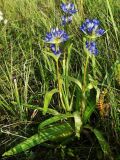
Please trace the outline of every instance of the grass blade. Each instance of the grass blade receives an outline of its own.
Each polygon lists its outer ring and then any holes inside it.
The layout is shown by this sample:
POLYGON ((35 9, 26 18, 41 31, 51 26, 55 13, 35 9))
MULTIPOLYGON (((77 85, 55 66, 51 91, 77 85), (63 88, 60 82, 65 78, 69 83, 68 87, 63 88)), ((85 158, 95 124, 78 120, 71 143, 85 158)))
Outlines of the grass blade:
POLYGON ((117 32, 118 34, 118 29, 114 20, 113 14, 112 11, 109 0, 106 0, 108 9, 110 14, 111 19, 114 29, 117 41, 119 42, 118 39, 118 35, 117 32))

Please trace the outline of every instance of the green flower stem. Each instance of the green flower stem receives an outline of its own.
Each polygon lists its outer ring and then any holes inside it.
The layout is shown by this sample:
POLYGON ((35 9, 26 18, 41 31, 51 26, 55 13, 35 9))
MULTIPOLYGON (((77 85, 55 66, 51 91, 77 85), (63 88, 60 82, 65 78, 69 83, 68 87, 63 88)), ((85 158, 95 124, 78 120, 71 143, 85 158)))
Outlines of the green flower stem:
POLYGON ((87 56, 86 61, 84 68, 84 75, 83 80, 82 93, 82 99, 81 110, 81 114, 82 118, 85 110, 86 104, 86 92, 85 94, 86 90, 86 80, 87 70, 89 58, 88 54, 87 56))
POLYGON ((62 96, 62 82, 60 76, 59 70, 58 59, 56 62, 57 69, 57 73, 58 85, 58 89, 60 97, 60 100, 63 107, 66 112, 66 108, 63 101, 62 96))
POLYGON ((86 77, 88 65, 89 59, 89 54, 87 52, 86 62, 84 68, 84 72, 83 85, 83 89, 85 92, 86 86, 86 77))

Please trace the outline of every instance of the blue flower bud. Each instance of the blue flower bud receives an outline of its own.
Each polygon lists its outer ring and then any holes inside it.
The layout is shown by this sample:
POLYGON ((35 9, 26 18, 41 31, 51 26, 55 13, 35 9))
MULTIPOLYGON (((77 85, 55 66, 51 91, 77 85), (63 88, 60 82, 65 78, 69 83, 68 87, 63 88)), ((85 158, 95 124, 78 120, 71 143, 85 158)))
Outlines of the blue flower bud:
POLYGON ((86 49, 92 54, 97 55, 98 54, 98 50, 96 46, 96 42, 94 41, 86 41, 86 49))
POLYGON ((62 3, 61 6, 61 8, 63 11, 64 12, 67 14, 68 14, 72 15, 76 13, 77 11, 75 8, 74 4, 72 3, 67 3, 69 4, 62 3))

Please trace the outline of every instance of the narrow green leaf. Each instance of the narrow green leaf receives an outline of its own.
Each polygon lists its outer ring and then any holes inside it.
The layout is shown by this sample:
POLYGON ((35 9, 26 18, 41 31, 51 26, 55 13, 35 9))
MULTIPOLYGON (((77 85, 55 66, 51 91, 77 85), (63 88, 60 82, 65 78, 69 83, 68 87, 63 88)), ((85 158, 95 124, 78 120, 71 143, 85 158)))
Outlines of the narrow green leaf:
POLYGON ((74 117, 75 125, 76 136, 79 138, 80 137, 80 133, 82 125, 82 121, 80 116, 80 112, 77 111, 73 113, 74 117))
POLYGON ((95 87, 97 93, 96 96, 96 102, 98 102, 100 93, 100 89, 97 87, 95 87))
MULTIPOLYGON (((43 107, 41 107, 33 105, 27 104, 23 104, 24 107, 29 108, 35 110, 36 109, 42 112, 43 112, 43 107)), ((48 115, 49 114, 54 115, 58 115, 60 113, 55 110, 50 108, 47 109, 47 110, 48 115)))
POLYGON ((49 141, 47 140, 53 141, 57 139, 58 140, 60 138, 62 138, 72 135, 73 131, 72 133, 72 127, 67 123, 65 123, 61 125, 52 126, 51 128, 47 128, 43 130, 41 130, 40 134, 36 134, 19 144, 17 145, 13 148, 4 153, 2 156, 8 156, 20 153, 21 152, 25 151, 35 146, 44 142, 49 141))
POLYGON ((91 90, 94 86, 93 87, 93 83, 89 83, 87 86, 86 91, 87 91, 91 90))
POLYGON ((41 123, 38 127, 39 130, 51 124, 60 120, 66 119, 72 117, 73 117, 73 115, 68 113, 69 114, 63 114, 57 115, 53 117, 48 119, 41 123))
POLYGON ((86 88, 86 91, 88 91, 94 88, 97 88, 98 82, 98 81, 93 79, 91 76, 90 74, 89 76, 90 84, 89 82, 86 88))
POLYGON ((88 121, 92 113, 94 112, 95 108, 96 107, 94 107, 90 105, 91 106, 87 106, 85 111, 84 114, 84 121, 83 119, 84 123, 84 124, 88 121))
POLYGON ((109 144, 108 144, 100 131, 96 129, 93 129, 91 126, 87 125, 84 127, 87 128, 91 130, 95 135, 99 143, 104 154, 108 156, 109 155, 110 157, 111 153, 111 152, 109 144))
POLYGON ((69 77, 71 76, 67 77, 70 78, 68 79, 78 85, 78 86, 82 91, 82 85, 80 81, 73 77, 69 77))
POLYGON ((10 106, 0 94, 0 109, 4 109, 8 110, 11 114, 15 115, 15 113, 10 106), (1 99, 2 97, 2 101, 1 99))
POLYGON ((110 152, 110 147, 108 143, 106 141, 101 132, 96 129, 93 129, 93 131, 95 135, 98 140, 101 147, 105 155, 109 155, 111 151, 110 152))
POLYGON ((46 54, 50 56, 56 61, 58 61, 59 57, 60 56, 57 56, 50 52, 45 52, 46 54))
POLYGON ((34 135, 23 142, 17 145, 13 148, 4 153, 2 156, 8 156, 20 153, 21 152, 26 151, 26 150, 31 148, 32 147, 37 146, 35 145, 39 144, 39 136, 40 135, 36 134, 34 135))
POLYGON ((47 112, 48 107, 50 103, 51 99, 54 94, 58 92, 58 89, 52 89, 51 91, 46 93, 45 96, 44 103, 43 112, 44 116, 47 112))

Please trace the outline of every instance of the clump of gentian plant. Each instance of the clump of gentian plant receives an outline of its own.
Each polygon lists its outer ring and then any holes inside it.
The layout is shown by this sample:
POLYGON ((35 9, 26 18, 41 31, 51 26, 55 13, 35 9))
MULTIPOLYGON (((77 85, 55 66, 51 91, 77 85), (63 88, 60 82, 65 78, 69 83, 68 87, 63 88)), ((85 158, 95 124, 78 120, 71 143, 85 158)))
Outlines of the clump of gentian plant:
POLYGON ((84 42, 84 48, 85 48, 89 49, 87 50, 96 55, 98 52, 96 46, 96 41, 95 43, 96 38, 100 37, 101 36, 105 33, 105 30, 100 28, 98 28, 100 24, 100 21, 96 19, 91 19, 93 20, 87 19, 86 20, 82 25, 80 28, 81 31, 85 34, 84 39, 85 44, 84 42))
POLYGON ((96 19, 93 19, 89 20, 91 19, 86 19, 85 21, 80 28, 81 31, 85 34, 84 39, 84 49, 86 48, 89 52, 95 55, 99 54, 98 53, 98 52, 96 45, 96 41, 95 43, 96 38, 100 37, 101 36, 105 33, 105 30, 100 28, 99 29, 100 21, 96 19))
MULTIPOLYGON (((63 63, 61 71, 64 73, 60 73, 58 63, 60 55, 61 55, 60 44, 67 41, 69 38, 68 34, 63 30, 56 28, 52 28, 51 31, 46 34, 45 41, 46 43, 50 44, 51 52, 47 54, 54 58, 56 66, 57 80, 57 87, 46 93, 44 100, 44 105, 41 109, 44 115, 47 113, 54 116, 46 120, 39 124, 38 129, 38 133, 29 138, 23 142, 19 144, 7 152, 4 153, 4 156, 15 154, 26 150, 38 144, 43 143, 50 140, 53 141, 57 139, 63 138, 74 137, 80 138, 80 134, 83 129, 88 129, 94 133, 98 140, 105 155, 109 155, 111 152, 109 146, 106 142, 101 133, 96 129, 91 127, 88 122, 91 115, 93 113, 95 104, 89 102, 90 94, 90 90, 94 88, 98 91, 97 84, 91 76, 91 80, 89 80, 88 71, 89 57, 95 57, 98 53, 98 49, 97 49, 95 40, 106 32, 102 29, 99 29, 99 21, 95 19, 91 20, 87 19, 80 28, 81 31, 85 33, 83 46, 85 54, 83 62, 81 66, 82 70, 82 76, 79 77, 79 79, 73 77, 69 75, 69 64, 71 55, 72 43, 68 48, 68 53, 66 59, 66 64, 65 62, 65 58, 63 59, 63 63), (55 105, 55 109, 48 108, 52 97, 55 93, 59 94, 60 100, 59 106, 61 109, 60 111, 55 105), (70 90, 71 82, 75 84, 74 90, 70 90), (62 121, 62 123, 57 123, 58 121, 62 121), (77 92, 76 90, 77 87, 77 92)), ((63 23, 64 25, 72 20, 72 15, 76 13, 77 11, 74 6, 74 4, 67 4, 61 3, 61 7, 65 14, 65 17, 63 17, 63 23)))
POLYGON ((57 78, 58 80, 58 90, 60 94, 60 99, 63 106, 64 106, 63 100, 62 98, 61 87, 60 78, 59 67, 58 62, 61 52, 60 48, 60 44, 63 43, 69 39, 69 37, 67 33, 63 30, 57 28, 53 28, 52 27, 51 32, 47 33, 45 38, 45 42, 50 43, 50 46, 51 50, 56 57, 54 59, 56 62, 57 78))
POLYGON ((61 19, 62 21, 62 25, 65 25, 71 23, 73 16, 77 11, 75 8, 75 5, 72 3, 66 3, 68 4, 62 3, 61 6, 61 8, 64 13, 64 14, 61 19))
POLYGON ((95 57, 98 53, 98 51, 96 43, 96 39, 101 36, 105 33, 105 30, 100 28, 98 28, 100 24, 99 20, 95 19, 86 19, 85 21, 80 28, 80 29, 84 34, 83 40, 83 44, 84 52, 86 53, 86 57, 85 64, 83 68, 84 68, 83 71, 83 76, 84 74, 83 78, 82 87, 82 92, 83 96, 81 108, 81 115, 84 115, 84 112, 86 108, 86 95, 87 81, 88 77, 87 76, 87 70, 89 62, 89 58, 91 57, 95 64, 95 57))

